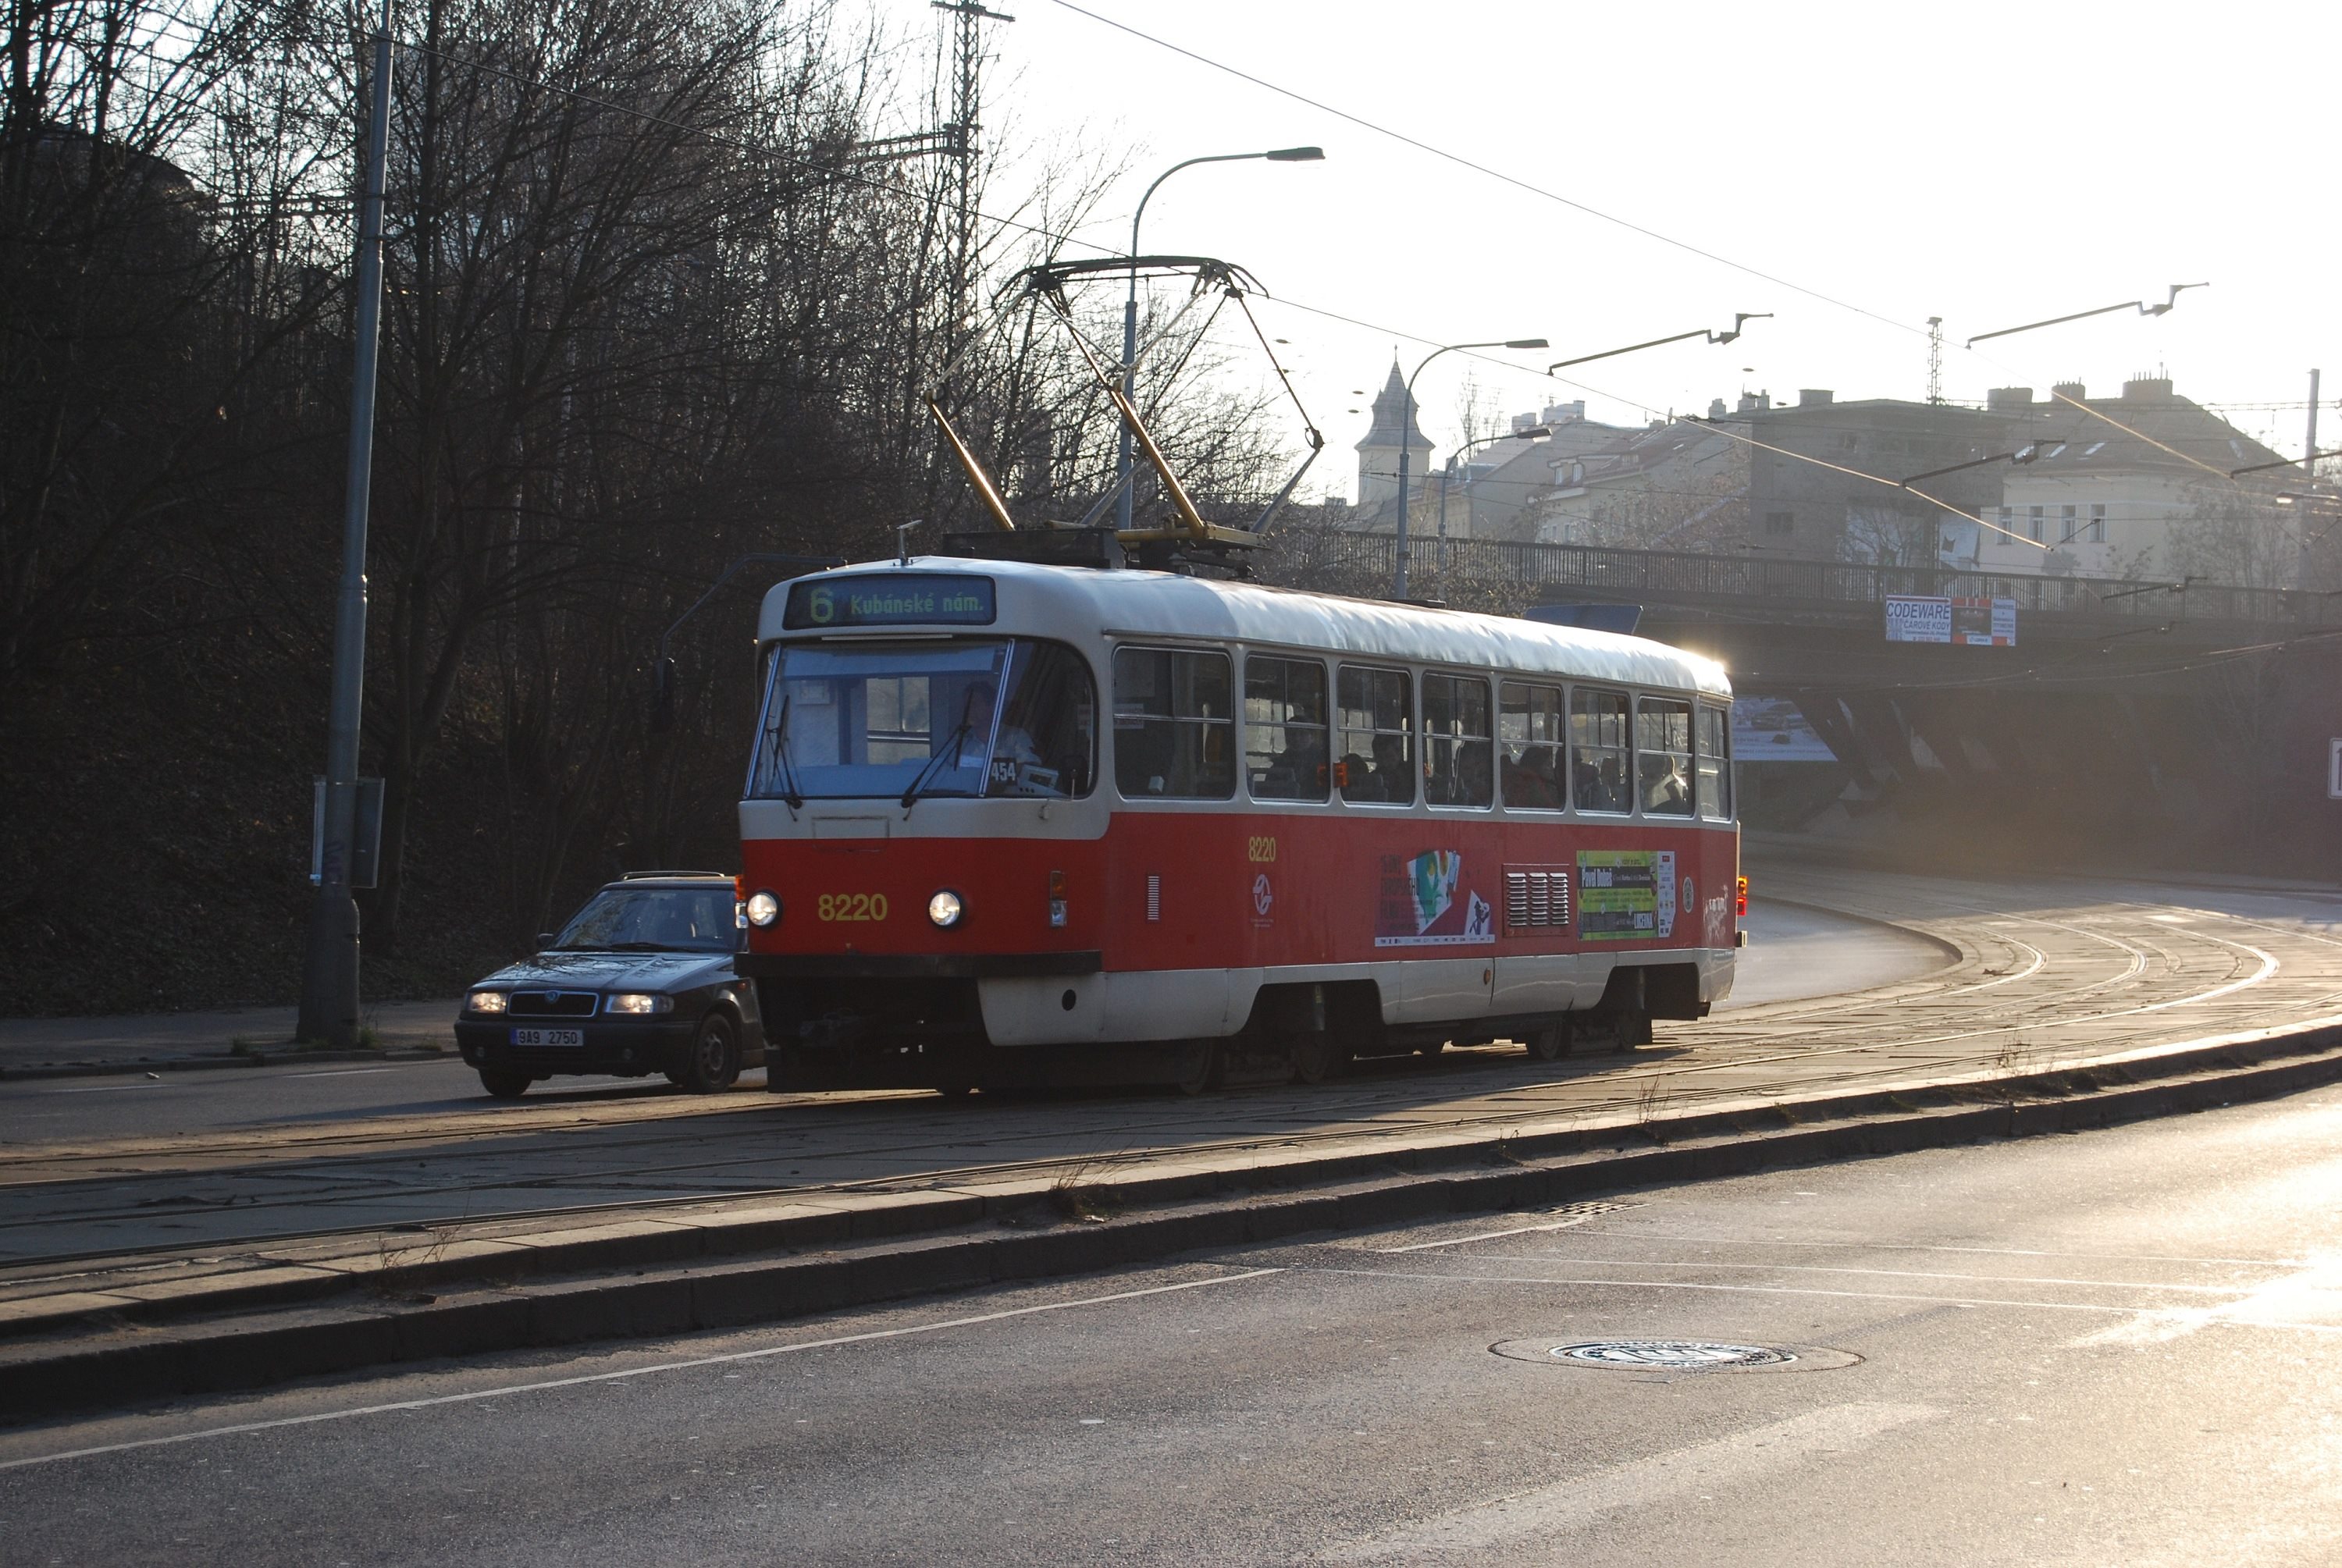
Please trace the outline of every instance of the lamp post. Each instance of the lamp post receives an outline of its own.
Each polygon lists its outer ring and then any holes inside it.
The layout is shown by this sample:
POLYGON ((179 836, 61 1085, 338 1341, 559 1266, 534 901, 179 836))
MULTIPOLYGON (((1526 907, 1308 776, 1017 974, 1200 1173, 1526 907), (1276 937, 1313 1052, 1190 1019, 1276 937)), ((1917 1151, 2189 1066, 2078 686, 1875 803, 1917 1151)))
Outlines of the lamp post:
POLYGON ((1397 506, 1393 598, 1404 600, 1407 595, 1410 556, 1408 533, 1410 447, 1408 435, 1414 425, 1413 385, 1428 365, 1446 353, 1463 350, 1498 348, 1519 350, 1548 348, 1549 345, 1544 338, 1451 344, 1436 349, 1423 359, 1404 385, 1398 434, 1397 506))
MULTIPOLYGON (((1444 584, 1445 548, 1447 538, 1447 494, 1450 482, 1456 470, 1459 457, 1472 449, 1506 440, 1520 440, 1534 444, 1541 444, 1550 439, 1552 433, 1550 427, 1539 425, 1465 443, 1451 453, 1443 468, 1441 475, 1438 524, 1436 567, 1444 584)), ((1471 482, 1467 480, 1466 489, 1468 496, 1471 482)))
POLYGON ((367 598, 365 566, 381 295, 382 239, 391 82, 390 0, 384 0, 373 43, 373 82, 353 293, 355 310, 352 401, 347 444, 344 544, 333 649, 327 764, 319 810, 317 884, 309 924, 295 1036, 346 1048, 355 1043, 357 1030, 359 916, 352 894, 357 833, 358 764, 367 598))
MULTIPOLYGON (((1325 154, 1319 146, 1299 146, 1242 154, 1206 155, 1185 160, 1162 172, 1146 188, 1134 214, 1128 255, 1131 258, 1124 326, 1122 391, 1126 400, 1134 397, 1136 349, 1136 291, 1140 226, 1148 200, 1164 182, 1181 170, 1202 164, 1239 161, 1266 161, 1284 163, 1323 161, 1325 154)), ((1116 477, 1118 490, 1117 527, 1126 533, 1133 527, 1132 467, 1134 453, 1132 434, 1126 425, 1119 435, 1116 477)))

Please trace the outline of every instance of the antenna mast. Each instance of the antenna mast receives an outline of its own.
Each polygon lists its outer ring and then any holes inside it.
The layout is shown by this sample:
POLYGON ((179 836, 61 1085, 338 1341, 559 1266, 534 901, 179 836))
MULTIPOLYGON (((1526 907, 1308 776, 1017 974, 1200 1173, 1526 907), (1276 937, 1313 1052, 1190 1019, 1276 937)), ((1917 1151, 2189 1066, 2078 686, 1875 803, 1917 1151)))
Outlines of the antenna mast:
POLYGON ((934 7, 955 17, 953 103, 952 119, 946 128, 954 139, 957 165, 955 187, 956 214, 952 261, 952 314, 955 324, 965 318, 966 297, 976 249, 973 193, 980 107, 981 72, 986 54, 981 25, 986 21, 1013 22, 1015 17, 989 9, 978 0, 930 0, 934 7))
POLYGON ((1930 404, 1940 404, 1945 401, 1942 390, 1942 359, 1943 339, 1941 329, 1943 317, 1938 316, 1927 317, 1929 348, 1927 400, 1930 404))

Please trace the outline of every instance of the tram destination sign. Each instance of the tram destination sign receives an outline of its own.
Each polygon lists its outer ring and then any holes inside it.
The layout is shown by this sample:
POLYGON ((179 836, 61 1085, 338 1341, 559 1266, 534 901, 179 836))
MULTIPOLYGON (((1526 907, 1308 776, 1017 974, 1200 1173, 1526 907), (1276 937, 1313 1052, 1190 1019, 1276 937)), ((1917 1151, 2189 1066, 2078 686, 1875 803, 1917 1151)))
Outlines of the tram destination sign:
POLYGON ((1889 595, 1885 600, 1885 633, 1887 642, 2008 647, 2016 645, 2017 602, 2012 598, 1984 598, 1889 595))
POLYGON ((801 581, 791 585, 783 617, 784 630, 805 630, 869 626, 952 624, 987 625, 996 618, 996 584, 991 577, 956 574, 899 572, 835 579, 801 581))

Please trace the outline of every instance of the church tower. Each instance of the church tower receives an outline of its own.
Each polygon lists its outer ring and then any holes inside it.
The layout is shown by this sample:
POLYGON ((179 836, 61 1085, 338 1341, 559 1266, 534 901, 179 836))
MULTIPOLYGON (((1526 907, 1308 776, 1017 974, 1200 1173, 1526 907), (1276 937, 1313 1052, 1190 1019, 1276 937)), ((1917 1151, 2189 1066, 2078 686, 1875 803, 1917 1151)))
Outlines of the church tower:
POLYGON ((1427 477, 1432 447, 1407 407, 1406 391, 1398 364, 1394 360, 1386 385, 1372 404, 1372 427, 1356 447, 1359 456, 1358 493, 1361 516, 1370 521, 1386 514, 1396 519, 1398 461, 1403 444, 1409 455, 1409 488, 1420 495, 1427 477))

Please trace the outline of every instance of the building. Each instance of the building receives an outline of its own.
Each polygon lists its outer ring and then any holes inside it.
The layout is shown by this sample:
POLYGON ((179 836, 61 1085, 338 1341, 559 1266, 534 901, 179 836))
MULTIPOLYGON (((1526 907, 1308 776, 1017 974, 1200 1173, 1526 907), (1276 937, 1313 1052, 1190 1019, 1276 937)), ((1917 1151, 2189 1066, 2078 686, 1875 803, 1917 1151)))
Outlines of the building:
POLYGON ((1584 399, 1577 399, 1512 417, 1514 435, 1479 447, 1447 473, 1449 532, 1452 536, 1504 538, 1532 537, 1533 530, 1523 521, 1530 510, 1567 480, 1573 465, 1622 447, 1642 433, 1641 427, 1611 425, 1586 420, 1584 399), (1547 432, 1543 439, 1530 439, 1525 433, 1537 428, 1547 432))
POLYGON ((2179 581, 2188 578, 2259 587, 2293 586, 2301 570, 2303 508, 2287 508, 2277 498, 2289 487, 2307 491, 2306 474, 2279 467, 2230 480, 2231 470, 2284 461, 2279 454, 2175 391, 2167 378, 2142 376, 2126 382, 2118 397, 2090 404, 2083 384, 2059 384, 2046 401, 2035 402, 2030 387, 2001 388, 1990 394, 1996 413, 2026 417, 2036 450, 2029 461, 2000 468, 2001 495, 1982 515, 1991 527, 1971 525, 1977 567, 1991 573, 2179 581))
POLYGON ((1840 402, 1829 389, 1804 389, 1794 404, 1775 405, 1767 394, 1744 394, 1723 425, 1750 440, 1749 482, 1744 546, 1792 557, 1897 564, 1936 564, 1944 558, 1946 507, 1970 514, 2000 501, 2004 465, 1977 460, 2013 452, 2027 436, 2027 414, 1886 398, 1840 402))
POLYGON ((1426 493, 1432 446, 1415 418, 1400 368, 1395 359, 1386 386, 1372 404, 1372 423, 1368 433, 1357 444, 1359 519, 1367 524, 1396 524, 1399 459, 1403 448, 1408 454, 1408 490, 1418 502, 1426 493))
POLYGON ((1543 542, 1641 548, 1698 550, 1726 546, 1745 534, 1751 447, 1712 426, 1691 419, 1656 422, 1603 450, 1554 460, 1553 487, 1525 513, 1518 536, 1543 542))

